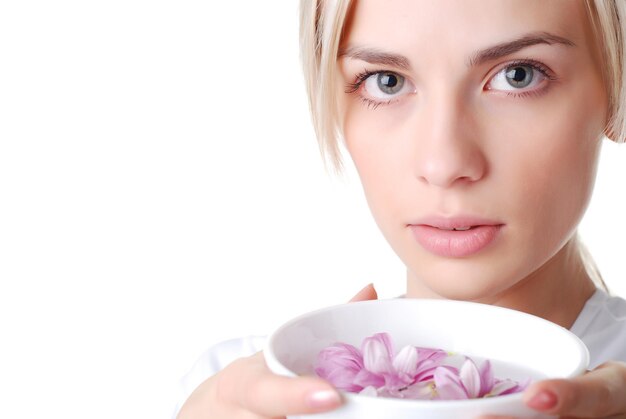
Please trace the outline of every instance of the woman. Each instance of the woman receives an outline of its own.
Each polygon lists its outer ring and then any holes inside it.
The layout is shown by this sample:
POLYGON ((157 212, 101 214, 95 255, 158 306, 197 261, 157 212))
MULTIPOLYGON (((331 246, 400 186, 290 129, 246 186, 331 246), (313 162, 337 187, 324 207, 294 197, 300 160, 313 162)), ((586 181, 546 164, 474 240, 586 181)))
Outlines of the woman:
MULTIPOLYGON (((576 230, 591 197, 602 138, 623 142, 626 138, 626 68, 624 64, 626 5, 622 0, 607 1, 535 0, 466 0, 306 1, 302 2, 301 40, 306 79, 317 135, 329 159, 340 167, 338 142, 341 137, 357 169, 373 216, 386 238, 407 267, 407 298, 449 298, 493 304, 532 313, 573 330, 591 349, 593 372, 572 380, 552 380, 535 383, 524 394, 527 405, 540 411, 568 417, 626 417, 626 300, 606 295, 577 241, 576 230)), ((342 402, 337 392, 325 382, 307 376, 295 379, 274 376, 266 369, 261 353, 224 365, 195 371, 204 380, 182 406, 179 417, 271 418, 333 409, 342 402)), ((226 354, 243 357, 261 347, 262 342, 242 340, 215 347, 206 357, 214 361, 226 354)), ((373 287, 366 287, 355 300, 377 298, 373 287)))

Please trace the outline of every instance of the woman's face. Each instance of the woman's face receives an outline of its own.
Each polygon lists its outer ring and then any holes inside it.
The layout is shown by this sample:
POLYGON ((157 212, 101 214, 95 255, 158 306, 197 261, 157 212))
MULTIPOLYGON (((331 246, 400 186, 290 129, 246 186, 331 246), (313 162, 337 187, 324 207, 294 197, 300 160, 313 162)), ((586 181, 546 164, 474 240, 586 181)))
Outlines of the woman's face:
POLYGON ((382 232, 409 269, 409 280, 418 282, 427 295, 458 299, 485 300, 504 292, 551 262, 573 235, 591 196, 607 107, 599 57, 583 2, 568 0, 358 0, 352 10, 338 60, 344 91, 340 91, 346 146, 358 170, 370 208, 382 232))

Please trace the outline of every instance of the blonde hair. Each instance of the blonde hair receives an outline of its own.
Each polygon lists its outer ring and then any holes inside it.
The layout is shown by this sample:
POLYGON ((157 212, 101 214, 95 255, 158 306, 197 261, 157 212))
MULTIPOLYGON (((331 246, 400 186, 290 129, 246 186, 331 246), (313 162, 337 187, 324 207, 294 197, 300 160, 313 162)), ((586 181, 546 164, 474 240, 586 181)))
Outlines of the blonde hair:
POLYGON ((313 123, 320 149, 326 163, 330 163, 338 172, 341 168, 341 154, 339 149, 338 140, 341 136, 338 106, 336 94, 337 72, 337 57, 343 29, 350 6, 351 0, 301 0, 300 7, 300 45, 301 57, 313 123))
MULTIPOLYGON (((326 163, 330 163, 339 172, 342 166, 339 140, 342 136, 337 97, 336 97, 338 78, 336 61, 345 24, 352 0, 300 0, 300 38, 301 56, 313 123, 320 149, 326 163)), ((612 140, 619 142, 626 142, 626 0, 584 0, 595 34, 603 46, 602 51, 604 62, 603 70, 606 82, 610 117, 605 131, 612 140)))
POLYGON ((626 142, 626 0, 585 0, 589 16, 596 36, 602 45, 602 49, 604 68, 604 73, 609 101, 609 110, 610 118, 607 125, 606 133, 613 140, 617 142, 626 142))

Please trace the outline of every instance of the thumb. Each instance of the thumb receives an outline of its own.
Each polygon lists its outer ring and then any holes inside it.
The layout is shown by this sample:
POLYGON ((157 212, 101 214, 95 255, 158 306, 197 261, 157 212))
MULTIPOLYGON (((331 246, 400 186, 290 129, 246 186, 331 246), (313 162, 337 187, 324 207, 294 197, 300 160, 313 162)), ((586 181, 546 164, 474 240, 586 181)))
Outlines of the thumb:
POLYGON ((349 302, 365 301, 370 300, 374 300, 378 299, 378 296, 373 284, 371 283, 370 283, 356 294, 349 302))
POLYGON ((624 396, 624 389, 626 385, 626 363, 616 362, 607 362, 594 370, 573 379, 556 379, 537 382, 525 392, 524 398, 529 407, 551 414, 569 417, 605 417, 626 412, 626 400, 624 396))

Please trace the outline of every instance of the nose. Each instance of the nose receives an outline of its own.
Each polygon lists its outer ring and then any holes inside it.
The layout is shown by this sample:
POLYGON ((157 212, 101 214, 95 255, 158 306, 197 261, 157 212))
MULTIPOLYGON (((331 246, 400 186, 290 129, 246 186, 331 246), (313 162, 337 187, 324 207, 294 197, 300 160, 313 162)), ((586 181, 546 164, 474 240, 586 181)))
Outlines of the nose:
POLYGON ((420 181, 430 185, 445 188, 457 185, 468 184, 478 181, 484 177, 487 171, 487 159, 481 144, 479 131, 476 123, 468 106, 464 106, 459 100, 449 98, 426 104, 423 112, 419 112, 415 119, 419 127, 415 127, 419 135, 414 135, 415 145, 415 175, 420 181))

